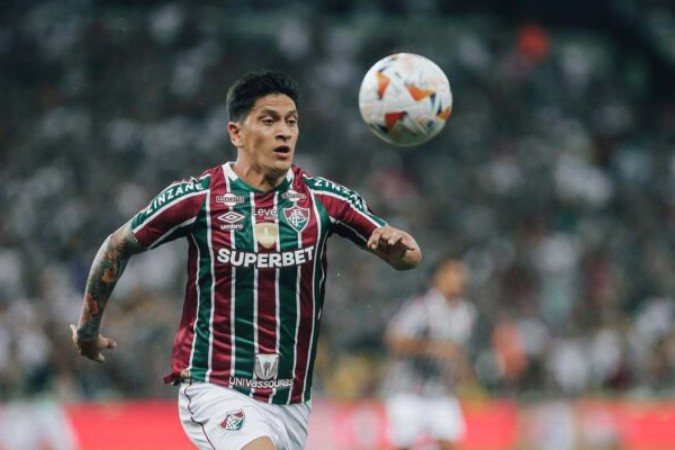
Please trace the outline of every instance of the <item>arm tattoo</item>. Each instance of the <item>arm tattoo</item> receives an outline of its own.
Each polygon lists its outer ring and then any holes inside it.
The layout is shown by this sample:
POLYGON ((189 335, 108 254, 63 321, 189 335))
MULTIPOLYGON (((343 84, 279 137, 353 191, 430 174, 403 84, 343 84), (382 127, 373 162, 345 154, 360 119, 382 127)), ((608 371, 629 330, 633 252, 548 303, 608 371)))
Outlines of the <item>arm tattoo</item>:
POLYGON ((77 332, 79 338, 84 340, 96 338, 99 332, 102 315, 108 300, 117 282, 120 278, 130 257, 146 249, 137 241, 127 223, 108 237, 101 246, 95 257, 87 281, 84 302, 77 332))

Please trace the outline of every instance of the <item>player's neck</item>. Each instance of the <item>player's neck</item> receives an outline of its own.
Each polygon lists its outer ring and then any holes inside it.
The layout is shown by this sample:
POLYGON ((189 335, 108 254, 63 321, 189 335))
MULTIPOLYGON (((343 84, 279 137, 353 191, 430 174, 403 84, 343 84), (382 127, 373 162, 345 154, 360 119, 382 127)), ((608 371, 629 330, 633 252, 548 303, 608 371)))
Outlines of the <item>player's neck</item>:
POLYGON ((286 176, 286 173, 279 175, 267 173, 252 165, 248 165, 240 161, 236 161, 231 165, 232 169, 240 179, 248 185, 258 190, 265 192, 273 189, 283 182, 286 176))

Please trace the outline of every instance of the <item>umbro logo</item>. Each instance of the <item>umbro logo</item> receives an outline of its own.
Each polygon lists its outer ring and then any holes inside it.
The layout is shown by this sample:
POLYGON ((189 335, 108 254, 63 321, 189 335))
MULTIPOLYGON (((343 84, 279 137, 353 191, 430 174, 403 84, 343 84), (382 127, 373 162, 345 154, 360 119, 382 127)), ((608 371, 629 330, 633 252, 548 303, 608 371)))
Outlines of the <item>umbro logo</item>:
POLYGON ((226 230, 243 229, 244 225, 240 222, 246 218, 243 214, 233 211, 229 211, 217 217, 217 219, 225 223, 220 226, 221 230, 226 230))
POLYGON ((232 211, 231 211, 218 216, 218 219, 224 222, 229 223, 231 224, 236 223, 244 219, 245 217, 243 214, 232 211))

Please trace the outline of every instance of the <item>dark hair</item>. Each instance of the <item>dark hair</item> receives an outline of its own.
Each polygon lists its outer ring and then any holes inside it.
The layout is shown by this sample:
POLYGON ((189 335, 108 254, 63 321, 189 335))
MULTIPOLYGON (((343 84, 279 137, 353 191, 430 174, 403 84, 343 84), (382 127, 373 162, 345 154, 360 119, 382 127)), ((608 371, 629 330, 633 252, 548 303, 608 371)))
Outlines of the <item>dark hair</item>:
POLYGON ((438 254, 429 268, 429 277, 432 278, 436 276, 443 267, 450 263, 458 263, 463 264, 462 258, 457 251, 445 251, 444 253, 438 254))
POLYGON ((287 75, 283 73, 275 71, 260 71, 246 74, 241 77, 228 89, 226 103, 230 121, 238 121, 249 113, 254 104, 259 98, 272 94, 284 94, 291 98, 297 105, 299 97, 299 89, 296 82, 287 75))

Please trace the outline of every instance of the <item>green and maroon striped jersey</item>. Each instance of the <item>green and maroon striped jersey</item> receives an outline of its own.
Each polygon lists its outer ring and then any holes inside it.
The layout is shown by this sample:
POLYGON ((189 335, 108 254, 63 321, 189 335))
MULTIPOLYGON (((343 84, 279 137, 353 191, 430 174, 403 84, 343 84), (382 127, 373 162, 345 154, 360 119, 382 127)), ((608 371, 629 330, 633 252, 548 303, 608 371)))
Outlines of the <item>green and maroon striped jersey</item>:
POLYGON ((181 322, 174 341, 171 373, 165 381, 175 381, 188 371, 192 379, 231 387, 260 400, 276 404, 288 404, 308 401, 311 396, 312 375, 324 297, 326 274, 326 241, 334 232, 363 247, 374 229, 386 223, 374 215, 357 193, 324 178, 310 176, 294 165, 282 183, 271 191, 261 192, 244 183, 227 163, 206 171, 198 177, 173 182, 132 219, 132 230, 139 242, 150 248, 180 237, 188 239, 188 276, 181 322))

